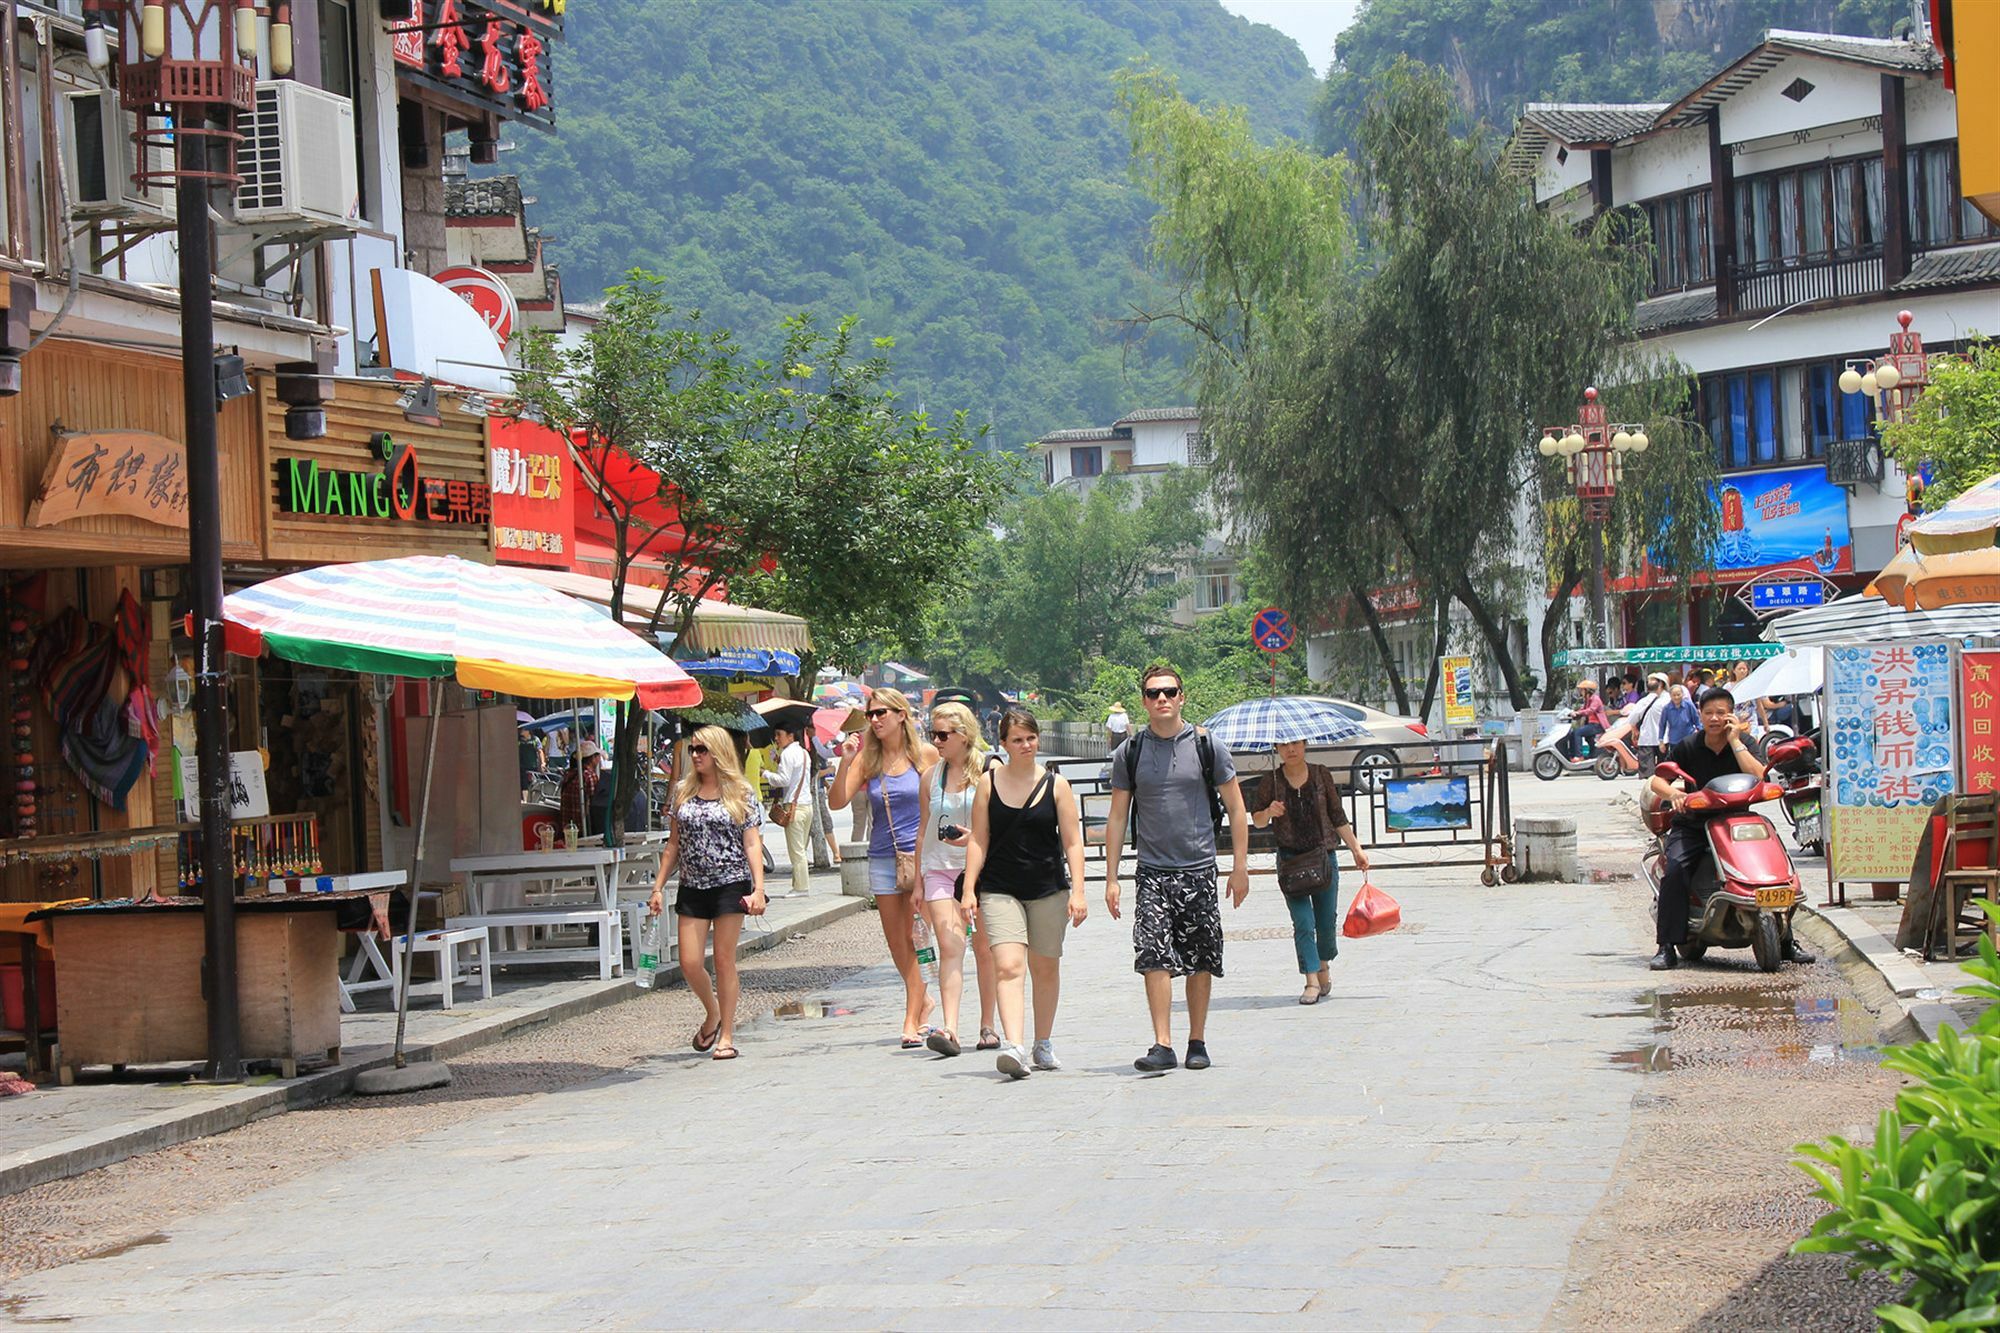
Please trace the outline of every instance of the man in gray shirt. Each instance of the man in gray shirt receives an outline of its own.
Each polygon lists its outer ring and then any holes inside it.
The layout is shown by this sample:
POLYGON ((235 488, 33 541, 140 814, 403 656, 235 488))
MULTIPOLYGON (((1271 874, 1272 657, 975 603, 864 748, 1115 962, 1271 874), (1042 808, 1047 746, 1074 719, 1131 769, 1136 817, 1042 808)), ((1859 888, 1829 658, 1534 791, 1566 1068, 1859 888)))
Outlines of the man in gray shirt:
POLYGON ((1227 884, 1233 906, 1240 906, 1248 892, 1247 863, 1249 828, 1233 762, 1227 748, 1182 720, 1183 684, 1177 670, 1156 662, 1141 677, 1149 726, 1133 734, 1110 758, 1112 796, 1106 835, 1106 906, 1113 919, 1121 917, 1119 871, 1128 813, 1136 806, 1132 830, 1137 863, 1134 923, 1135 970, 1143 974, 1155 1043, 1134 1065, 1144 1072, 1164 1072, 1177 1064, 1170 1028, 1173 977, 1185 976, 1189 1039, 1185 1063, 1191 1070, 1210 1066, 1204 1030, 1214 979, 1222 975, 1223 937, 1216 884, 1217 856, 1212 800, 1218 792, 1230 818, 1233 865, 1227 884))

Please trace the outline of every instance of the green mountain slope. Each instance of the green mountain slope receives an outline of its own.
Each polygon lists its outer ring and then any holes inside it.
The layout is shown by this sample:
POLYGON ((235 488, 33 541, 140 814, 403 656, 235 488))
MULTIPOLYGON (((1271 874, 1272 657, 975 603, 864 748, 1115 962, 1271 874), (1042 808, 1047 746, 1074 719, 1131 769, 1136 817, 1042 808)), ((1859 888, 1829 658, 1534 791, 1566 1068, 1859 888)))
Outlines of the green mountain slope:
POLYGON ((1190 96, 1246 105, 1261 131, 1304 137, 1317 82, 1294 42, 1231 15, 1210 0, 604 0, 572 9, 559 74, 560 135, 521 134, 504 168, 521 173, 536 223, 552 234, 570 300, 585 300, 635 264, 665 273, 680 305, 698 306, 760 348, 786 314, 808 308, 827 320, 859 312, 864 335, 895 335, 898 387, 934 412, 965 407, 1007 446, 1060 426, 1106 420, 1140 405, 1183 399, 1177 348, 1126 351, 1114 322, 1149 290, 1141 250, 1149 209, 1130 184, 1110 75, 1140 55, 1175 73, 1190 96))
POLYGON ((1336 42, 1336 61, 1315 111, 1315 139, 1329 151, 1348 147, 1372 82, 1404 54, 1450 73, 1468 111, 1505 130, 1528 101, 1635 102, 1667 100, 1685 93, 1756 43, 1767 27, 1884 37, 1910 14, 1908 0, 1526 0, 1368 0, 1336 42))

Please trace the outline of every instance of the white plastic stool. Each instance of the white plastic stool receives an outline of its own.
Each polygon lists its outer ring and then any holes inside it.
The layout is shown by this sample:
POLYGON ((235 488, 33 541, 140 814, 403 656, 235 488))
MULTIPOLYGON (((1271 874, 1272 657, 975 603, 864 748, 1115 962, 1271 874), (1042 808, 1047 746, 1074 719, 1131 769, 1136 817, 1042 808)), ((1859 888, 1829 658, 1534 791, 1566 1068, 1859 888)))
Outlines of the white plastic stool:
MULTIPOLYGON (((436 956, 438 980, 430 982, 412 982, 407 991, 411 998, 432 994, 440 995, 442 1009, 449 1010, 454 1006, 455 985, 474 981, 471 971, 476 969, 481 999, 491 999, 491 968, 489 935, 484 927, 454 927, 417 934, 411 942, 411 954, 432 954, 436 956), (471 959, 462 959, 459 951, 462 946, 471 946, 471 959)), ((403 936, 397 936, 388 951, 393 980, 400 981, 403 952, 403 936)))

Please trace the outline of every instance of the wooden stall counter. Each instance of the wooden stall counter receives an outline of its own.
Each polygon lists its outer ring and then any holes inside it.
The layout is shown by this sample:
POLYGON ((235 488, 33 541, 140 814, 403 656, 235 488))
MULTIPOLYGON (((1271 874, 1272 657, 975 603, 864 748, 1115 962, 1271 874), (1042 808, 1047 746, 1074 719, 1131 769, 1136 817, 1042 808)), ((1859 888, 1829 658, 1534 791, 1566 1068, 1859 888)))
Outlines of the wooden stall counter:
MULTIPOLYGON (((59 1080, 68 1086, 79 1068, 199 1062, 207 1057, 206 1007, 202 994, 203 920, 201 899, 182 897, 145 901, 121 900, 51 909, 37 915, 53 927, 55 939, 59 1080)), ((336 1063, 340 1049, 339 935, 335 916, 348 903, 366 910, 367 891, 246 896, 237 898, 238 983, 243 1059, 277 1062, 283 1078, 294 1078, 301 1064, 336 1063)))

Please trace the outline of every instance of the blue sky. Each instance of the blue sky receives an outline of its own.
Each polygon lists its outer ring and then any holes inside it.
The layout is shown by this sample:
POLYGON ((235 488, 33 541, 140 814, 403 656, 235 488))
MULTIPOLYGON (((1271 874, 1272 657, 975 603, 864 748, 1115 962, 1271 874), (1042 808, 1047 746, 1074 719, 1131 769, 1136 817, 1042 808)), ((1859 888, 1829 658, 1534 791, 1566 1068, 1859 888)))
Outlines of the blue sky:
POLYGON ((1339 33, 1351 24, 1363 0, 1221 0, 1225 9, 1252 21, 1276 28, 1298 42, 1315 71, 1324 76, 1331 61, 1334 42, 1339 33))

